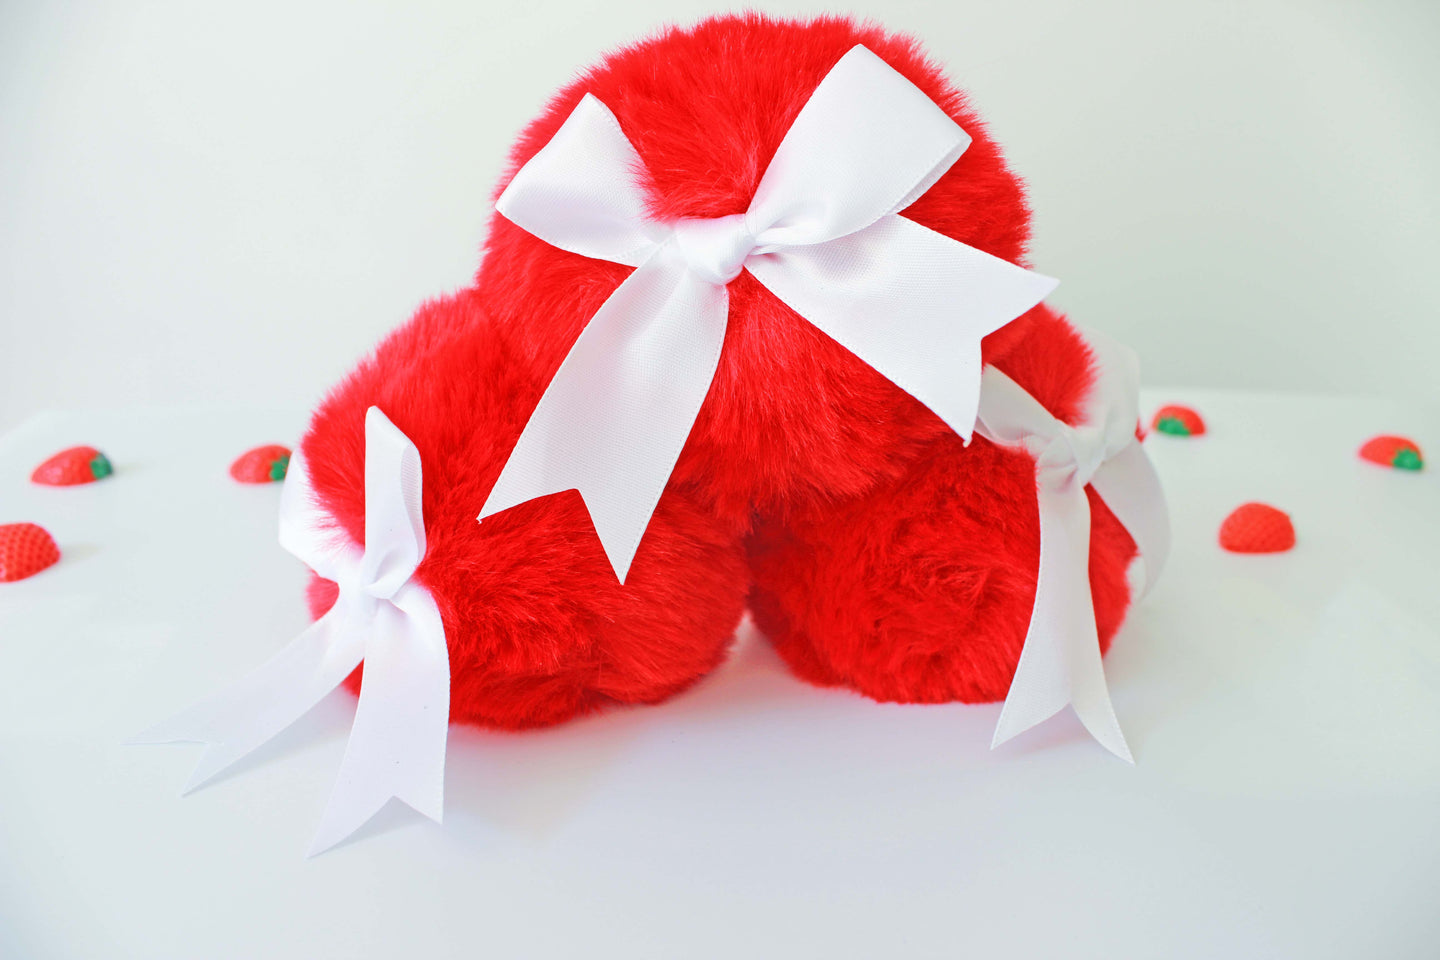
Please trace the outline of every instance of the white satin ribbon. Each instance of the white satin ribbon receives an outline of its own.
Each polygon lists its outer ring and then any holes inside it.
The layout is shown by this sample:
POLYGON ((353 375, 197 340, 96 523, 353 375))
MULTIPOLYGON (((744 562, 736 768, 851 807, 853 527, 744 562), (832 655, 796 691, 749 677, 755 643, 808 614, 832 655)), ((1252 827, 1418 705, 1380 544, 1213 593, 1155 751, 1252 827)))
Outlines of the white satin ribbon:
POLYGON ((520 170, 496 203, 497 210, 521 228, 565 251, 637 267, 589 321, 542 397, 480 513, 479 520, 537 497, 578 488, 609 559, 622 582, 711 384, 725 336, 728 308, 726 284, 747 269, 780 300, 920 401, 968 440, 974 426, 981 366, 980 340, 1041 301, 1057 283, 898 216, 950 168, 971 140, 931 99, 869 50, 858 45, 841 58, 802 108, 766 170, 745 214, 657 223, 647 216, 643 164, 609 109, 587 94, 548 144, 520 170))
POLYGON ((363 682, 355 718, 336 784, 307 855, 319 854, 352 834, 395 796, 437 823, 442 819, 444 762, 448 728, 450 676, 443 621, 430 591, 411 578, 426 553, 420 456, 412 442, 375 406, 366 416, 365 493, 365 549, 356 548, 318 505, 300 449, 292 456, 280 502, 280 543, 321 576, 340 585, 334 607, 264 664, 231 686, 133 739, 134 743, 202 742, 208 745, 183 792, 194 790, 295 722, 364 662, 363 682))
POLYGON ((1089 578, 1091 513, 1085 487, 1091 484, 1136 542, 1144 567, 1144 593, 1155 582, 1169 550, 1170 530, 1163 493, 1157 475, 1135 434, 1138 422, 1138 361, 1129 349, 1093 333, 1087 336, 1099 371, 1082 426, 1071 427, 1050 414, 1035 398, 993 366, 983 372, 977 432, 999 445, 1023 448, 1036 458, 1040 530, 1040 559, 1035 601, 1021 656, 995 731, 992 748, 1047 719, 1070 703, 1087 729, 1104 747, 1129 762, 1134 763, 1111 702, 1104 674, 1089 578))

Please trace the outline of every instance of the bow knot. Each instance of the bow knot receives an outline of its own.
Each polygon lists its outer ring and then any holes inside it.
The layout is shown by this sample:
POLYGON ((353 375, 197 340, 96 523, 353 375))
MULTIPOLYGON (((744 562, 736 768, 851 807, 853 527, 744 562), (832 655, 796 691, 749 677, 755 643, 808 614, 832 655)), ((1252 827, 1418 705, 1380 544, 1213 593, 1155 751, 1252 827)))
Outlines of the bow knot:
MULTIPOLYGON (((392 541, 384 548, 374 549, 367 545, 359 564, 339 571, 337 582, 342 597, 349 595, 367 597, 379 602, 393 602, 397 594, 411 581, 418 566, 418 561, 405 555, 412 553, 424 553, 423 539, 420 543, 400 544, 392 541)), ((372 542, 367 532, 367 542, 372 542)))
POLYGON ((743 213, 715 218, 680 219, 672 227, 676 249, 688 268, 706 281, 715 284, 726 284, 738 276, 757 243, 755 235, 749 228, 747 216, 743 213))
POLYGON ((1038 436, 1037 470, 1042 481, 1061 486, 1072 482, 1082 488, 1090 482, 1109 456, 1109 446, 1103 427, 1084 425, 1076 427, 1057 420, 1054 431, 1048 438, 1043 435, 1038 436))

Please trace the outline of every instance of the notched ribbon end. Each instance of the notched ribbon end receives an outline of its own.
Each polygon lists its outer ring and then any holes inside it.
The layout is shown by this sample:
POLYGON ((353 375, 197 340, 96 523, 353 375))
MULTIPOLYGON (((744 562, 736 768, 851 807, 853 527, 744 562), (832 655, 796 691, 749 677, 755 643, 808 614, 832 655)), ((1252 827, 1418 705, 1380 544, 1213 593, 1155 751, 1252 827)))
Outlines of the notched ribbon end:
POLYGON ((399 803, 438 825, 443 824, 443 800, 437 797, 424 801, 417 802, 395 794, 388 794, 377 803, 366 804, 347 811, 337 808, 333 797, 304 856, 308 860, 321 855, 350 840, 359 839, 359 832, 394 801, 399 803))
POLYGON ((180 744, 203 744, 204 750, 185 783, 179 791, 179 796, 185 797, 211 782, 245 755, 222 750, 222 744, 206 739, 202 736, 175 731, 168 721, 121 741, 123 746, 138 746, 180 744))
MULTIPOLYGON (((1116 725, 1093 726, 1075 710, 1077 716, 1092 738, 1113 755, 1131 766, 1136 764, 1122 731, 1116 725)), ((1023 724, 1007 722, 1004 712, 997 724, 990 746, 992 751, 1057 715, 1063 707, 1044 717, 1040 717, 1023 724)))
POLYGON ((1095 740, 1110 753, 1131 766, 1135 766, 1135 760, 1129 748, 1123 733, 1116 726, 1113 736, 1099 734, 1086 723, 1087 729, 1095 740))

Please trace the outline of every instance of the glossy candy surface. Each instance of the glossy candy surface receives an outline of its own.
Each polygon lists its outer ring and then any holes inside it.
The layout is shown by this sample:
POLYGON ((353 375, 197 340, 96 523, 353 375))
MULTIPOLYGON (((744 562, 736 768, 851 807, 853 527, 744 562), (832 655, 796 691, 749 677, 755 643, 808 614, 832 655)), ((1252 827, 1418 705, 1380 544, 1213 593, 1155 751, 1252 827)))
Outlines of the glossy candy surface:
POLYGON ((284 481, 292 452, 289 448, 281 445, 266 445, 249 450, 238 458, 231 466, 229 471, 232 478, 240 482, 256 484, 284 481))
POLYGON ((77 446, 59 452, 38 466, 30 476, 33 483, 52 486, 68 486, 91 483, 108 476, 114 471, 107 457, 92 446, 77 446))
POLYGON ((1362 459, 1379 465, 1401 470, 1418 471, 1423 468, 1423 456, 1417 444, 1405 437, 1386 435, 1381 435, 1370 439, 1360 448, 1359 455, 1362 459))
POLYGON ((1275 553, 1288 551, 1295 546, 1296 538, 1294 526, 1288 514, 1268 504, 1254 502, 1241 505, 1227 517, 1220 528, 1219 537, 1220 545, 1228 551, 1238 553, 1275 553))
POLYGON ((44 528, 31 523, 0 524, 0 582, 12 582, 28 578, 57 563, 62 556, 52 537, 44 528))
POLYGON ((1197 436, 1206 433, 1204 421, 1194 409, 1178 405, 1168 405, 1159 409, 1153 417, 1151 427, 1156 431, 1175 436, 1197 436))

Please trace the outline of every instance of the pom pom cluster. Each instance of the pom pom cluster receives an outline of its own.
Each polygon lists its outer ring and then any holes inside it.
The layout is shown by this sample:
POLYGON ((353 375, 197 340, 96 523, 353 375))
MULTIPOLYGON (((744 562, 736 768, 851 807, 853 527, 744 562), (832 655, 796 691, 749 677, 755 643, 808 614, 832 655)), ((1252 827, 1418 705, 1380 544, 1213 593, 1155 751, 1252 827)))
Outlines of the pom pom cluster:
MULTIPOLYGON (((892 701, 989 700, 1003 697, 1019 656, 1035 592, 1038 532, 1033 459, 977 440, 968 448, 930 411, 819 331, 744 272, 729 284, 729 323, 716 377, 624 585, 617 582, 575 491, 535 500, 478 523, 475 518, 545 387, 585 325, 631 269, 554 248, 496 215, 473 287, 426 305, 336 387, 318 409, 302 444, 318 497, 342 536, 364 543, 364 412, 377 405, 421 452, 428 553, 414 576, 433 594, 444 618, 452 673, 452 719, 509 730, 556 723, 608 703, 653 703, 686 688, 720 663, 748 600, 758 622, 800 677, 892 701)), ((862 43, 920 88, 973 138, 963 157, 901 215, 980 250, 1023 265, 1030 220, 1022 187, 970 104, 912 39, 838 17, 794 21, 742 14, 662 33, 608 56, 559 92, 516 140, 509 177, 547 143, 586 92, 608 105, 643 161, 649 213, 658 220, 743 213, 777 146, 821 79, 848 50, 862 43)), ((1072 423, 1094 379, 1085 346, 1063 319, 1041 305, 985 339, 984 355, 1072 423)), ((1124 573, 1135 546, 1097 498, 1090 572, 1103 644, 1113 634, 1129 602, 1124 573)), ((317 580, 308 591, 315 616, 334 602, 334 586, 317 580)))

